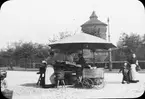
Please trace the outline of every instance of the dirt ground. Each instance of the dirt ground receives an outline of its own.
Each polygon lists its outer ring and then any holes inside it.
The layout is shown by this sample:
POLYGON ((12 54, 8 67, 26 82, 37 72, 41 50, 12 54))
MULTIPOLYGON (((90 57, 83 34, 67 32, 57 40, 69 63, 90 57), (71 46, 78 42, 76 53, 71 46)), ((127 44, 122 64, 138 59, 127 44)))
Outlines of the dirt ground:
POLYGON ((38 86, 36 86, 36 83, 38 79, 39 75, 36 74, 36 71, 7 71, 8 74, 6 79, 8 83, 8 89, 10 89, 14 91, 13 95, 13 99, 75 99, 100 98, 134 98, 142 96, 143 92, 144 94, 145 86, 145 73, 139 73, 138 75, 138 79, 141 81, 137 83, 123 84, 121 84, 122 76, 122 74, 114 73, 105 73, 105 78, 104 78, 106 83, 105 87, 103 89, 97 90, 96 88, 88 89, 73 88, 69 86, 56 88, 44 88, 46 89, 41 88, 38 86))

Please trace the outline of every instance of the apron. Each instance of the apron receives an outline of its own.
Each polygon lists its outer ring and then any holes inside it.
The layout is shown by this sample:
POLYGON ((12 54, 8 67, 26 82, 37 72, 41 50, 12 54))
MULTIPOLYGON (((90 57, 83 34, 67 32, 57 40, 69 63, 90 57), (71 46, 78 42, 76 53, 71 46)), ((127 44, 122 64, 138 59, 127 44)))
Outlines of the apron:
POLYGON ((54 77, 55 79, 54 75, 54 71, 53 66, 48 65, 46 68, 45 75, 45 85, 48 85, 56 83, 55 82, 54 77))
POLYGON ((131 70, 132 80, 136 80, 137 73, 136 70, 136 64, 131 64, 131 70))

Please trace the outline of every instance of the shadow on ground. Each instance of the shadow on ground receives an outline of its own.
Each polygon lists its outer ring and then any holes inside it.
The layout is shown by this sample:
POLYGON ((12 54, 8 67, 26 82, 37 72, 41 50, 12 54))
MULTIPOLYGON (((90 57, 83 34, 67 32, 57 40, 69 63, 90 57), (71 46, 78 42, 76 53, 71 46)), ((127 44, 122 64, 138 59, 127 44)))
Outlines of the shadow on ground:
POLYGON ((104 83, 108 84, 121 84, 121 82, 117 81, 108 81, 104 83))
MULTIPOLYGON (((26 83, 24 84, 19 85, 22 86, 29 87, 40 88, 40 86, 38 85, 35 84, 37 83, 26 83)), ((108 84, 121 84, 121 82, 113 81, 109 81, 104 83, 108 84)), ((69 88, 74 88, 74 86, 69 86, 69 88)))
POLYGON ((40 86, 38 85, 35 84, 37 83, 24 83, 26 84, 22 84, 19 86, 31 87, 40 88, 40 86))

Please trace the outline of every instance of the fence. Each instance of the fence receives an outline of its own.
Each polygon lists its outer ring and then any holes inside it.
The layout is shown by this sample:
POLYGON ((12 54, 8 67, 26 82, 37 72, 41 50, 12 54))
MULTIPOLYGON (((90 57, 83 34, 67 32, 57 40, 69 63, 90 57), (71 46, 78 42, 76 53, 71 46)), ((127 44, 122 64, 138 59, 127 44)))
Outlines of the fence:
MULTIPOLYGON (((112 69, 120 69, 121 66, 123 66, 125 61, 112 61, 112 67, 113 65, 112 69)), ((109 61, 104 61, 106 62, 95 62, 95 65, 98 67, 100 67, 108 69, 109 67, 109 61)), ((139 61, 139 66, 140 64, 141 69, 145 69, 145 61, 139 61)), ((41 64, 42 63, 36 63, 35 68, 38 68, 41 64)), ((92 65, 94 63, 92 62, 88 62, 88 64, 92 65)), ((32 64, 28 64, 31 65, 29 68, 33 67, 32 66, 32 64)))
MULTIPOLYGON (((121 66, 123 66, 125 61, 112 61, 112 69, 120 69, 121 66)), ((106 62, 95 62, 95 65, 98 67, 109 68, 109 61, 104 61, 106 62)), ((141 69, 145 69, 145 61, 141 61, 140 59, 139 64, 141 68, 141 69)), ((88 62, 88 64, 94 64, 92 62, 88 62)))
MULTIPOLYGON (((41 62, 35 62, 35 66, 34 64, 29 62, 30 63, 26 63, 26 65, 21 64, 20 66, 17 67, 28 68, 39 68, 41 64, 41 62)), ((112 61, 112 69, 120 69, 120 68, 124 63, 126 61, 112 61)), ((109 67, 109 61, 106 61, 102 62, 95 62, 95 65, 98 67, 102 67, 108 69, 109 67)), ((139 60, 139 64, 141 68, 141 69, 145 69, 145 60, 139 60)), ((93 59, 87 62, 87 63, 92 65, 93 63, 93 59)), ((7 65, 1 65, 0 67, 7 67, 7 65)))

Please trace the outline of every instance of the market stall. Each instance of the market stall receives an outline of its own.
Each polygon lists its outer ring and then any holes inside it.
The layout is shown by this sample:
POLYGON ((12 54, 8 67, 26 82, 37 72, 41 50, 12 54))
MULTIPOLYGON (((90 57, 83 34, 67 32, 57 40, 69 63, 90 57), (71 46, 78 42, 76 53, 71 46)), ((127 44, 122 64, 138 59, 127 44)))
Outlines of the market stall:
MULTIPOLYGON (((94 53, 95 49, 107 49, 115 47, 112 43, 108 42, 105 40, 101 38, 94 36, 84 33, 80 33, 75 35, 59 40, 61 41, 59 41, 55 42, 49 45, 52 49, 58 49, 64 52, 64 53, 69 52, 76 52, 77 50, 81 50, 82 52, 83 55, 83 49, 89 49, 93 51, 94 53)), ((61 64, 55 64, 59 66, 54 66, 56 67, 64 67, 64 72, 65 70, 65 68, 67 72, 67 69, 66 68, 69 68, 70 70, 71 66, 76 67, 77 67, 77 65, 73 64, 75 65, 70 64, 66 64, 66 62, 62 62, 61 64)), ((83 67, 81 71, 79 72, 82 72, 82 76, 84 76, 84 72, 83 71, 85 70, 85 66, 81 64, 81 67, 83 67)), ((79 67, 78 67, 78 68, 74 68, 74 70, 76 73, 79 68, 79 67)), ((75 74, 72 72, 73 70, 72 68, 71 70, 72 74, 75 74)), ((93 61, 93 62, 95 66, 95 61, 93 61)), ((90 70, 91 72, 91 67, 90 70)), ((97 69, 96 70, 97 72, 97 69)))

